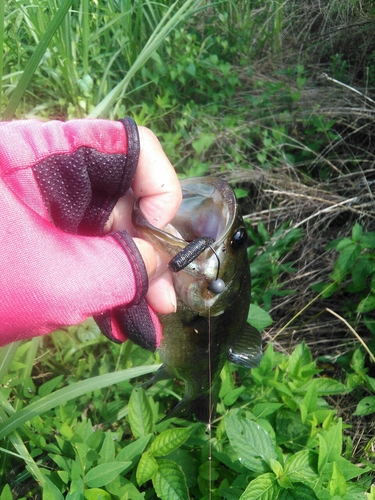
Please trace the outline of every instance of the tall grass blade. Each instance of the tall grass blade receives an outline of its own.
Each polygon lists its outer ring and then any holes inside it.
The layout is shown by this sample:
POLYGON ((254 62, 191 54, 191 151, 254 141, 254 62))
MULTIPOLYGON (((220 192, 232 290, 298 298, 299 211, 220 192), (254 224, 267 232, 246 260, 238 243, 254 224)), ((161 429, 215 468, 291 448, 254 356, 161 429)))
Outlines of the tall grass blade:
POLYGON ((63 1, 45 32, 41 38, 39 43, 29 60, 16 87, 11 96, 8 104, 4 112, 3 119, 5 120, 9 120, 13 117, 18 106, 26 89, 46 50, 52 38, 63 21, 73 1, 74 0, 63 0, 63 1))
POLYGON ((75 383, 71 385, 58 390, 32 403, 20 410, 16 412, 4 421, 0 426, 0 440, 26 422, 38 415, 70 400, 76 398, 93 391, 97 390, 140 376, 155 372, 161 365, 150 365, 128 369, 95 377, 75 383))
POLYGON ((165 14, 155 29, 132 66, 129 69, 126 75, 107 95, 91 112, 90 116, 95 118, 100 117, 105 117, 109 111, 115 104, 117 100, 126 90, 127 86, 137 71, 143 67, 148 60, 157 49, 171 30, 173 29, 189 15, 191 15, 193 11, 198 4, 200 0, 188 0, 168 19, 175 7, 177 2, 172 5, 165 14))
POLYGON ((14 342, 12 343, 7 345, 2 348, 0 348, 0 382, 1 384, 3 380, 8 371, 14 356, 19 346, 20 342, 14 342))

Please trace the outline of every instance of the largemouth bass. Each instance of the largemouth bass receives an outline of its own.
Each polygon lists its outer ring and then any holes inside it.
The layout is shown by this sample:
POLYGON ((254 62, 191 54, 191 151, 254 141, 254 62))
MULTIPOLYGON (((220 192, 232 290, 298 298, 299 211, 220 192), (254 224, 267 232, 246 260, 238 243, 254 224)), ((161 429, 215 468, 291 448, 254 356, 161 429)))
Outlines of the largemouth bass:
POLYGON ((166 417, 184 417, 192 413, 201 422, 210 422, 216 408, 219 376, 226 359, 248 368, 258 366, 262 355, 261 336, 256 329, 247 324, 251 286, 246 244, 247 236, 234 193, 229 184, 220 179, 206 177, 181 180, 183 199, 175 218, 163 230, 155 228, 145 218, 136 201, 132 217, 137 233, 174 261, 173 280, 177 298, 177 313, 159 316, 164 330, 159 352, 163 364, 151 382, 167 378, 176 377, 185 381, 185 393, 183 398, 166 417), (188 262, 197 254, 196 258, 180 270, 188 252, 188 262), (211 286, 219 282, 220 287, 211 286))

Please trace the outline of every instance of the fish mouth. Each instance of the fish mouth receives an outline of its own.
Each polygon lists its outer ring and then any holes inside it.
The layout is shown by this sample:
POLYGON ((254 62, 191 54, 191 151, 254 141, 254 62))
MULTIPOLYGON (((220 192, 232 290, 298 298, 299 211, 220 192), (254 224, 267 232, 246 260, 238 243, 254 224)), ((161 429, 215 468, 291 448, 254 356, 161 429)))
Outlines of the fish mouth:
MULTIPOLYGON (((237 222, 238 210, 236 199, 233 191, 226 181, 218 178, 205 177, 184 179, 180 181, 182 192, 182 202, 173 220, 163 229, 156 228, 148 222, 141 211, 138 199, 133 207, 132 219, 137 235, 145 239, 155 246, 157 250, 172 258, 181 251, 191 242, 201 237, 213 238, 214 242, 195 259, 182 270, 173 275, 174 284, 177 297, 187 306, 199 313, 206 311, 214 305, 225 292, 217 294, 209 290, 210 283, 224 273, 227 256, 226 247, 229 243, 233 224, 237 222)), ((223 311, 219 310, 215 314, 219 314, 223 311)))

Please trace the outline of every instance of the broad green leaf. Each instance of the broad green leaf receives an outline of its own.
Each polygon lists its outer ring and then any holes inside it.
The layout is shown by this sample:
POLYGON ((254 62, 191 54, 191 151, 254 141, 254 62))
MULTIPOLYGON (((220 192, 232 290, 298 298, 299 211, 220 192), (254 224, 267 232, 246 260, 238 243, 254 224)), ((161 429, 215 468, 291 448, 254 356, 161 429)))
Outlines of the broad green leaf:
POLYGON ((252 409, 252 411, 255 416, 264 418, 269 415, 275 413, 278 409, 282 407, 284 405, 281 403, 257 403, 252 409))
POLYGON ((290 480, 294 483, 296 482, 311 481, 317 480, 319 476, 318 475, 315 469, 314 463, 315 461, 315 455, 309 450, 303 450, 290 456, 286 462, 284 469, 284 471, 288 476, 290 480))
POLYGON ((210 133, 201 133, 198 139, 192 141, 192 146, 197 154, 200 155, 203 151, 207 151, 211 145, 212 145, 216 138, 216 134, 210 133))
POLYGON ((112 496, 106 491, 102 489, 96 488, 92 488, 94 489, 85 490, 84 494, 86 500, 111 500, 112 496))
POLYGON ((316 386, 316 378, 310 385, 303 399, 300 404, 301 419, 304 424, 308 414, 316 410, 317 406, 318 398, 316 386))
POLYGON ((321 471, 325 464, 333 462, 337 460, 341 456, 342 448, 342 421, 340 418, 337 423, 332 425, 328 430, 323 429, 319 435, 319 440, 320 446, 319 453, 318 466, 318 470, 321 471))
POLYGON ((115 460, 115 447, 113 435, 111 431, 107 431, 101 448, 99 453, 100 457, 97 464, 112 462, 115 460))
POLYGON ((241 188, 236 188, 234 189, 235 193, 237 199, 245 198, 249 193, 249 191, 241 188))
POLYGON ((195 428, 191 426, 184 428, 177 428, 167 429, 157 436, 151 445, 150 451, 155 457, 159 457, 167 455, 172 452, 176 449, 180 447, 190 436, 194 429, 195 428))
POLYGON ((134 388, 129 400, 129 405, 128 420, 133 434, 135 438, 143 437, 153 431, 154 424, 153 423, 153 413, 145 391, 141 388, 134 388))
POLYGON ((239 460, 245 467, 255 472, 268 472, 270 469, 269 464, 272 459, 277 459, 277 455, 270 435, 258 424, 242 417, 238 414, 234 412, 230 412, 225 418, 226 431, 231 445, 236 452, 239 460))
POLYGON ((352 237, 353 241, 358 242, 361 238, 363 231, 362 226, 357 222, 356 222, 353 227, 352 230, 352 237))
POLYGON ((302 368, 312 363, 312 358, 311 353, 307 345, 303 341, 300 345, 299 343, 290 356, 288 362, 288 370, 292 376, 297 377, 301 377, 301 372, 302 368))
POLYGON ((152 479, 153 485, 157 495, 161 500, 189 500, 189 495, 185 477, 180 467, 170 460, 158 460, 158 469, 153 478, 152 479))
POLYGON ((136 479, 139 486, 140 486, 147 481, 151 479, 158 469, 158 464, 156 460, 148 450, 147 452, 143 453, 139 461, 137 468, 136 475, 136 479))
POLYGON ((357 465, 352 463, 346 459, 342 455, 335 460, 335 461, 340 471, 344 477, 347 482, 365 473, 370 471, 372 469, 369 467, 360 467, 357 465))
POLYGON ((43 397, 46 396, 52 392, 59 384, 63 379, 63 375, 60 375, 46 382, 39 387, 38 392, 39 396, 43 397))
POLYGON ((296 483, 298 484, 294 484, 292 489, 285 490, 285 489, 281 491, 280 495, 278 496, 278 500, 318 500, 316 494, 313 489, 306 485, 301 483, 296 483))
POLYGON ((344 275, 351 270, 352 267, 359 256, 361 252, 361 246, 355 243, 353 243, 346 246, 340 252, 340 254, 335 264, 335 270, 339 271, 340 275, 344 275))
POLYGON ((6 484, 3 489, 0 496, 0 500, 13 500, 13 496, 9 485, 7 484, 6 484))
POLYGON ((275 500, 278 496, 281 489, 277 482, 274 473, 267 473, 259 476, 256 479, 252 480, 244 492, 241 496, 239 500, 275 500))
POLYGON ((250 307, 248 317, 248 322, 259 331, 261 331, 272 324, 273 322, 272 318, 270 314, 257 305, 251 304, 250 307))
POLYGON ((47 477, 45 477, 45 482, 43 486, 43 489, 42 500, 63 500, 64 498, 62 494, 55 484, 47 477))
POLYGON ((375 294, 371 293, 369 295, 359 302, 356 312, 361 313, 367 313, 372 311, 375 310, 375 294))
POLYGON ((345 393, 347 389, 345 385, 338 381, 333 379, 327 378, 322 377, 315 380, 316 385, 316 389, 318 396, 325 396, 345 393))
POLYGON ((109 373, 78 382, 58 390, 32 403, 16 412, 8 418, 5 418, 0 426, 0 440, 4 437, 24 423, 32 419, 32 418, 68 401, 76 398, 90 392, 106 387, 111 386, 117 383, 157 371, 160 365, 150 365, 122 370, 117 372, 109 373))
POLYGON ((232 406, 237 400, 241 394, 245 391, 245 386, 241 386, 234 389, 233 389, 226 394, 223 399, 223 402, 225 406, 232 406))
POLYGON ((338 467, 336 462, 333 463, 333 468, 332 477, 329 483, 329 487, 330 493, 332 497, 336 495, 343 497, 345 496, 347 492, 346 485, 346 481, 343 475, 338 467))
POLYGON ((99 488, 106 485, 112 481, 122 472, 133 464, 129 461, 127 462, 110 462, 105 464, 101 464, 89 470, 85 476, 85 483, 91 488, 99 488))
POLYGON ((151 433, 131 443, 126 446, 120 451, 116 457, 116 461, 125 461, 130 460, 134 462, 144 451, 152 436, 151 433))
POLYGON ((368 415, 375 412, 375 396, 368 396, 359 401, 355 413, 354 411, 354 415, 359 416, 363 416, 368 415))

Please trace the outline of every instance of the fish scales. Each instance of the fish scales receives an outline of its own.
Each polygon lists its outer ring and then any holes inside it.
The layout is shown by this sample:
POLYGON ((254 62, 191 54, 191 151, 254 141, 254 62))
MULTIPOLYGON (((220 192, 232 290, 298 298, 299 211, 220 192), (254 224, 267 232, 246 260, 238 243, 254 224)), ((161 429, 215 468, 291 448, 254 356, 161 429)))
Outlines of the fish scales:
POLYGON ((246 322, 250 303, 251 282, 246 243, 247 236, 233 190, 224 180, 210 177, 186 179, 181 181, 183 200, 175 218, 162 230, 151 225, 145 218, 136 202, 133 211, 133 224, 137 231, 137 235, 149 241, 161 252, 173 259, 190 245, 194 249, 194 245, 201 250, 199 239, 206 238, 213 242, 191 262, 172 276, 177 298, 177 313, 159 316, 163 329, 163 336, 159 349, 163 365, 154 377, 151 382, 176 376, 185 382, 185 395, 166 417, 184 417, 194 414, 197 419, 208 423, 214 415, 217 401, 219 375, 227 359, 248 368, 257 366, 261 360, 262 350, 260 333, 246 322), (210 283, 219 277, 226 284, 219 294, 210 291, 210 283))

